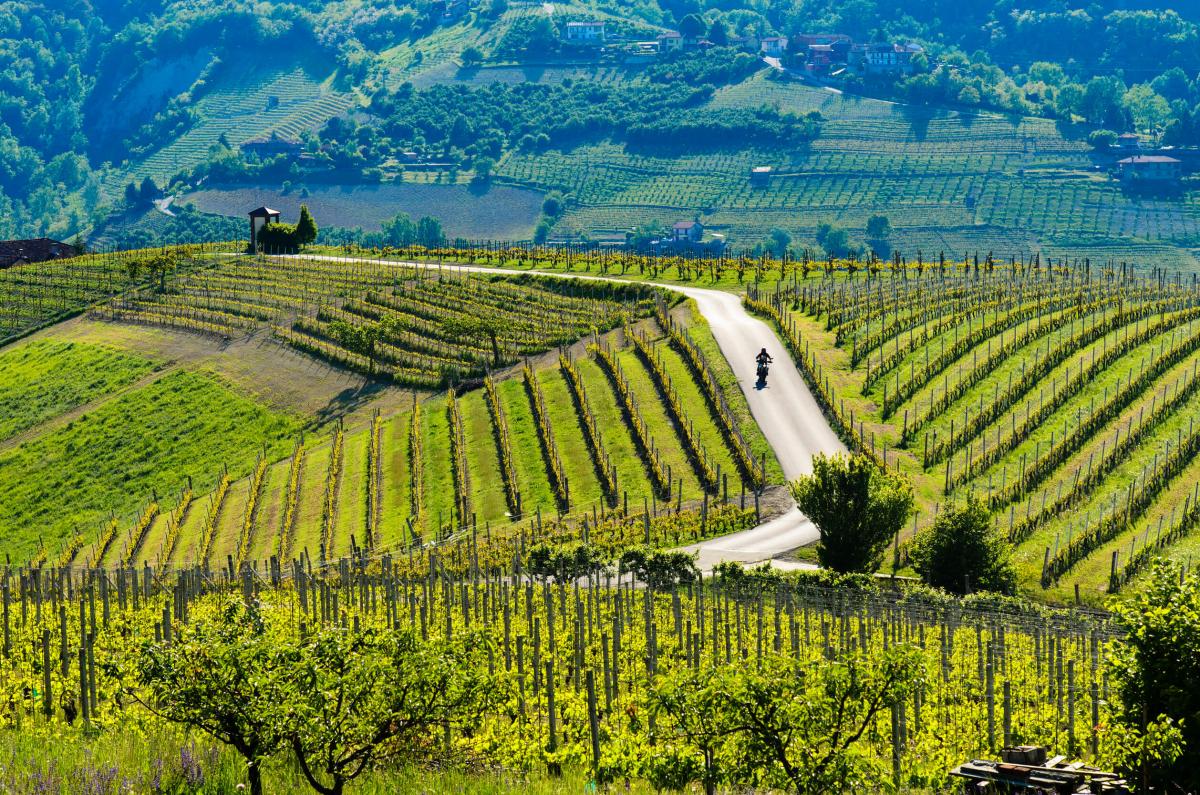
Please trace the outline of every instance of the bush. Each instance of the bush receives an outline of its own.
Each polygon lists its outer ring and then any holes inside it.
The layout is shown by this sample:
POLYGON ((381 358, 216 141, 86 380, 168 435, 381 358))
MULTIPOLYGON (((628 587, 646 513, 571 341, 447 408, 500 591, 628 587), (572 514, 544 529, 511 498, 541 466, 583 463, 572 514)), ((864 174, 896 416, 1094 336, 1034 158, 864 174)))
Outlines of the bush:
POLYGON ((257 243, 262 250, 273 253, 286 252, 295 252, 299 247, 297 239, 297 229, 295 225, 280 223, 264 225, 257 233, 257 243))
POLYGON ((964 504, 949 507, 939 515, 932 526, 918 537, 911 553, 914 568, 925 583, 961 595, 975 589, 1010 594, 1016 593, 1016 571, 1010 559, 1011 547, 1005 538, 993 527, 989 511, 979 499, 971 494, 964 504))
POLYGON ((883 559, 884 552, 911 512, 913 504, 912 487, 900 476, 881 469, 867 455, 833 456, 817 455, 813 463, 813 474, 795 481, 792 490, 800 511, 813 521, 820 532, 821 540, 817 550, 819 562, 823 567, 846 573, 852 572, 871 573, 878 569, 883 559))

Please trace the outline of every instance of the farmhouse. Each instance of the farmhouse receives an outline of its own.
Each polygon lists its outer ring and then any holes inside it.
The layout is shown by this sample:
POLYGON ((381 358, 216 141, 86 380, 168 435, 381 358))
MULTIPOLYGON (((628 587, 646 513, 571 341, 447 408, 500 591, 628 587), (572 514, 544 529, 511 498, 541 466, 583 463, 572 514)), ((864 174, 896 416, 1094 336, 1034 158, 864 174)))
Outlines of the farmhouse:
POLYGON ((697 243, 702 240, 704 232, 704 226, 698 221, 693 220, 691 221, 680 221, 675 223, 672 228, 672 240, 675 242, 690 242, 697 243))
POLYGON ((683 45, 683 40, 681 34, 676 31, 668 31, 656 37, 661 50, 666 51, 671 51, 681 49, 683 45))
POLYGON ((761 39, 760 48, 761 52, 766 56, 771 57, 778 57, 784 55, 788 49, 788 39, 784 36, 770 36, 761 39))
POLYGON ((0 268, 7 268, 14 265, 75 257, 82 253, 77 247, 72 245, 47 238, 0 241, 0 268))
POLYGON ((850 63, 857 65, 867 74, 879 74, 890 75, 911 73, 913 69, 912 60, 916 54, 923 52, 923 48, 916 44, 879 43, 857 44, 850 49, 850 63))
POLYGON ((252 139, 244 142, 240 145, 241 152, 245 155, 252 155, 262 160, 271 159, 280 156, 294 158, 299 156, 301 151, 301 144, 297 141, 279 136, 278 132, 272 132, 270 136, 252 139))
POLYGON ((756 166, 751 169, 750 182, 752 186, 763 187, 767 185, 772 172, 772 166, 756 166))
POLYGON ((268 225, 274 223, 278 223, 281 215, 280 211, 263 206, 249 212, 250 234, 250 245, 252 250, 257 250, 258 238, 258 234, 259 230, 268 225))
POLYGON ((1125 133, 1117 136, 1117 149, 1121 151, 1132 152, 1136 152, 1140 150, 1140 137, 1134 133, 1125 133))
POLYGON ((1180 160, 1168 156, 1154 155, 1135 155, 1118 161, 1118 169, 1121 180, 1127 184, 1142 183, 1164 184, 1178 181, 1182 175, 1182 164, 1180 160))
POLYGON ((575 21, 566 23, 565 38, 567 42, 583 45, 599 45, 604 43, 606 38, 604 21, 575 21))

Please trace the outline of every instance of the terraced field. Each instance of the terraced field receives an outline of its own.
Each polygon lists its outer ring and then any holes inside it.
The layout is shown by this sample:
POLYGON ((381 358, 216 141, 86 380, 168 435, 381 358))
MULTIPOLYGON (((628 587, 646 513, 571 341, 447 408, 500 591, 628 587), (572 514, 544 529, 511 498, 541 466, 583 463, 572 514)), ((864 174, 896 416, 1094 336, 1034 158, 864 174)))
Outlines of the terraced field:
POLYGON ((1148 279, 1106 268, 1052 269, 988 264, 975 268, 935 266, 848 280, 806 279, 770 292, 752 293, 750 305, 787 326, 793 350, 821 388, 831 416, 856 443, 914 478, 924 507, 918 525, 929 523, 941 504, 972 492, 986 500, 1017 549, 1015 557, 1025 591, 1059 600, 1097 600, 1105 593, 1136 586, 1146 561, 1162 552, 1184 558, 1194 547, 1190 536, 1200 516, 1196 480, 1200 427, 1193 421, 1200 406, 1200 290, 1190 280, 1162 277, 1148 279))
POLYGON ((237 79, 222 83, 220 88, 204 95, 193 106, 202 121, 179 137, 140 161, 114 171, 105 184, 105 189, 115 197, 129 180, 140 181, 148 175, 164 186, 171 176, 194 167, 208 157, 209 150, 223 136, 234 147, 245 141, 275 132, 295 139, 304 131, 318 128, 331 118, 347 112, 357 101, 355 94, 335 88, 331 76, 315 77, 299 65, 285 68, 266 66, 241 71, 237 79), (273 96, 278 102, 269 102, 273 96))
POLYGON ((1163 247, 1173 254, 1179 268, 1197 265, 1188 249, 1200 236, 1195 185, 1188 184, 1182 197, 1127 194, 1104 171, 1111 161, 1091 152, 1085 141, 1086 130, 1075 130, 1048 120, 919 108, 841 94, 822 88, 772 80, 762 72, 745 82, 718 90, 709 106, 721 108, 772 106, 799 113, 818 111, 826 118, 820 135, 806 147, 792 150, 634 151, 607 142, 538 154, 510 153, 499 165, 498 174, 517 183, 570 192, 577 202, 555 227, 555 234, 603 237, 649 221, 659 223, 695 215, 740 246, 762 242, 773 227, 787 230, 798 243, 812 245, 816 229, 822 222, 845 226, 859 242, 865 238, 866 219, 875 214, 889 215, 893 228, 891 246, 906 252, 994 251, 1007 256, 1123 242, 1126 258, 1157 260, 1163 247), (750 168, 770 165, 775 169, 766 186, 750 186, 750 168))
MULTIPOLYGON (((166 280, 166 289, 133 289, 91 313, 90 324, 232 340, 273 334, 268 346, 290 346, 345 368, 376 371, 375 391, 362 397, 378 408, 346 422, 279 413, 203 367, 178 365, 155 374, 150 360, 99 347, 33 340, 0 353, 0 371, 13 374, 7 391, 28 395, 36 433, 0 451, 0 467, 15 484, 0 501, 0 515, 12 530, 5 551, 37 561, 127 565, 202 562, 215 567, 307 552, 316 560, 432 542, 469 527, 483 531, 565 514, 580 517, 646 509, 655 515, 780 477, 775 463, 762 473, 756 453, 736 454, 749 418, 734 379, 704 383, 665 335, 655 315, 668 309, 653 287, 423 270, 380 263, 236 258, 166 280), (85 374, 106 361, 105 376, 63 386, 42 377, 67 365, 85 374), (380 330, 374 364, 338 327, 380 330), (418 389, 405 399, 382 399, 400 386, 418 389), (92 470, 108 473, 104 479, 81 478, 92 470), (482 323, 503 321, 493 336, 482 323)), ((713 359, 714 373, 727 374, 724 360, 713 359)))

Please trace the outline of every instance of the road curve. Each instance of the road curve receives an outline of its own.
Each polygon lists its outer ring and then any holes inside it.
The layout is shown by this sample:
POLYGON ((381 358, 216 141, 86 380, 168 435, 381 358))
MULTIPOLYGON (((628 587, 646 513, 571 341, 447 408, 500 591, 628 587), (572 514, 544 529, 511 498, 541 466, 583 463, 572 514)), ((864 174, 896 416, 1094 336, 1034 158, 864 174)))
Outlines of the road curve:
MULTIPOLYGON (((846 452, 845 446, 834 432, 782 342, 765 322, 747 313, 739 296, 725 291, 653 282, 654 286, 674 291, 694 300, 701 315, 705 318, 722 353, 734 371, 754 417, 776 455, 788 481, 811 472, 814 454, 846 452), (756 388, 755 356, 763 346, 774 359, 765 389, 756 388)), ((706 571, 725 560, 751 563, 769 560, 795 548, 816 541, 819 535, 815 525, 795 509, 754 528, 685 547, 686 551, 697 553, 699 567, 706 571)), ((599 281, 626 282, 630 281, 578 274, 472 266, 384 260, 383 264, 457 271, 507 274, 524 273, 599 281)), ((353 262, 357 259, 329 255, 291 255, 300 258, 353 262)))

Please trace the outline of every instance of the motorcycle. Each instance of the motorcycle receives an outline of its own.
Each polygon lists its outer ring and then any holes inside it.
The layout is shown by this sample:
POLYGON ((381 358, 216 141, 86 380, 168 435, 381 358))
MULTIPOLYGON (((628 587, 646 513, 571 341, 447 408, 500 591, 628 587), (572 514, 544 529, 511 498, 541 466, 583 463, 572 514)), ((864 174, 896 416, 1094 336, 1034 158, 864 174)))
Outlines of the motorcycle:
POLYGON ((765 363, 759 363, 757 369, 757 376, 758 380, 757 385, 760 389, 766 386, 768 371, 768 365, 765 363))

